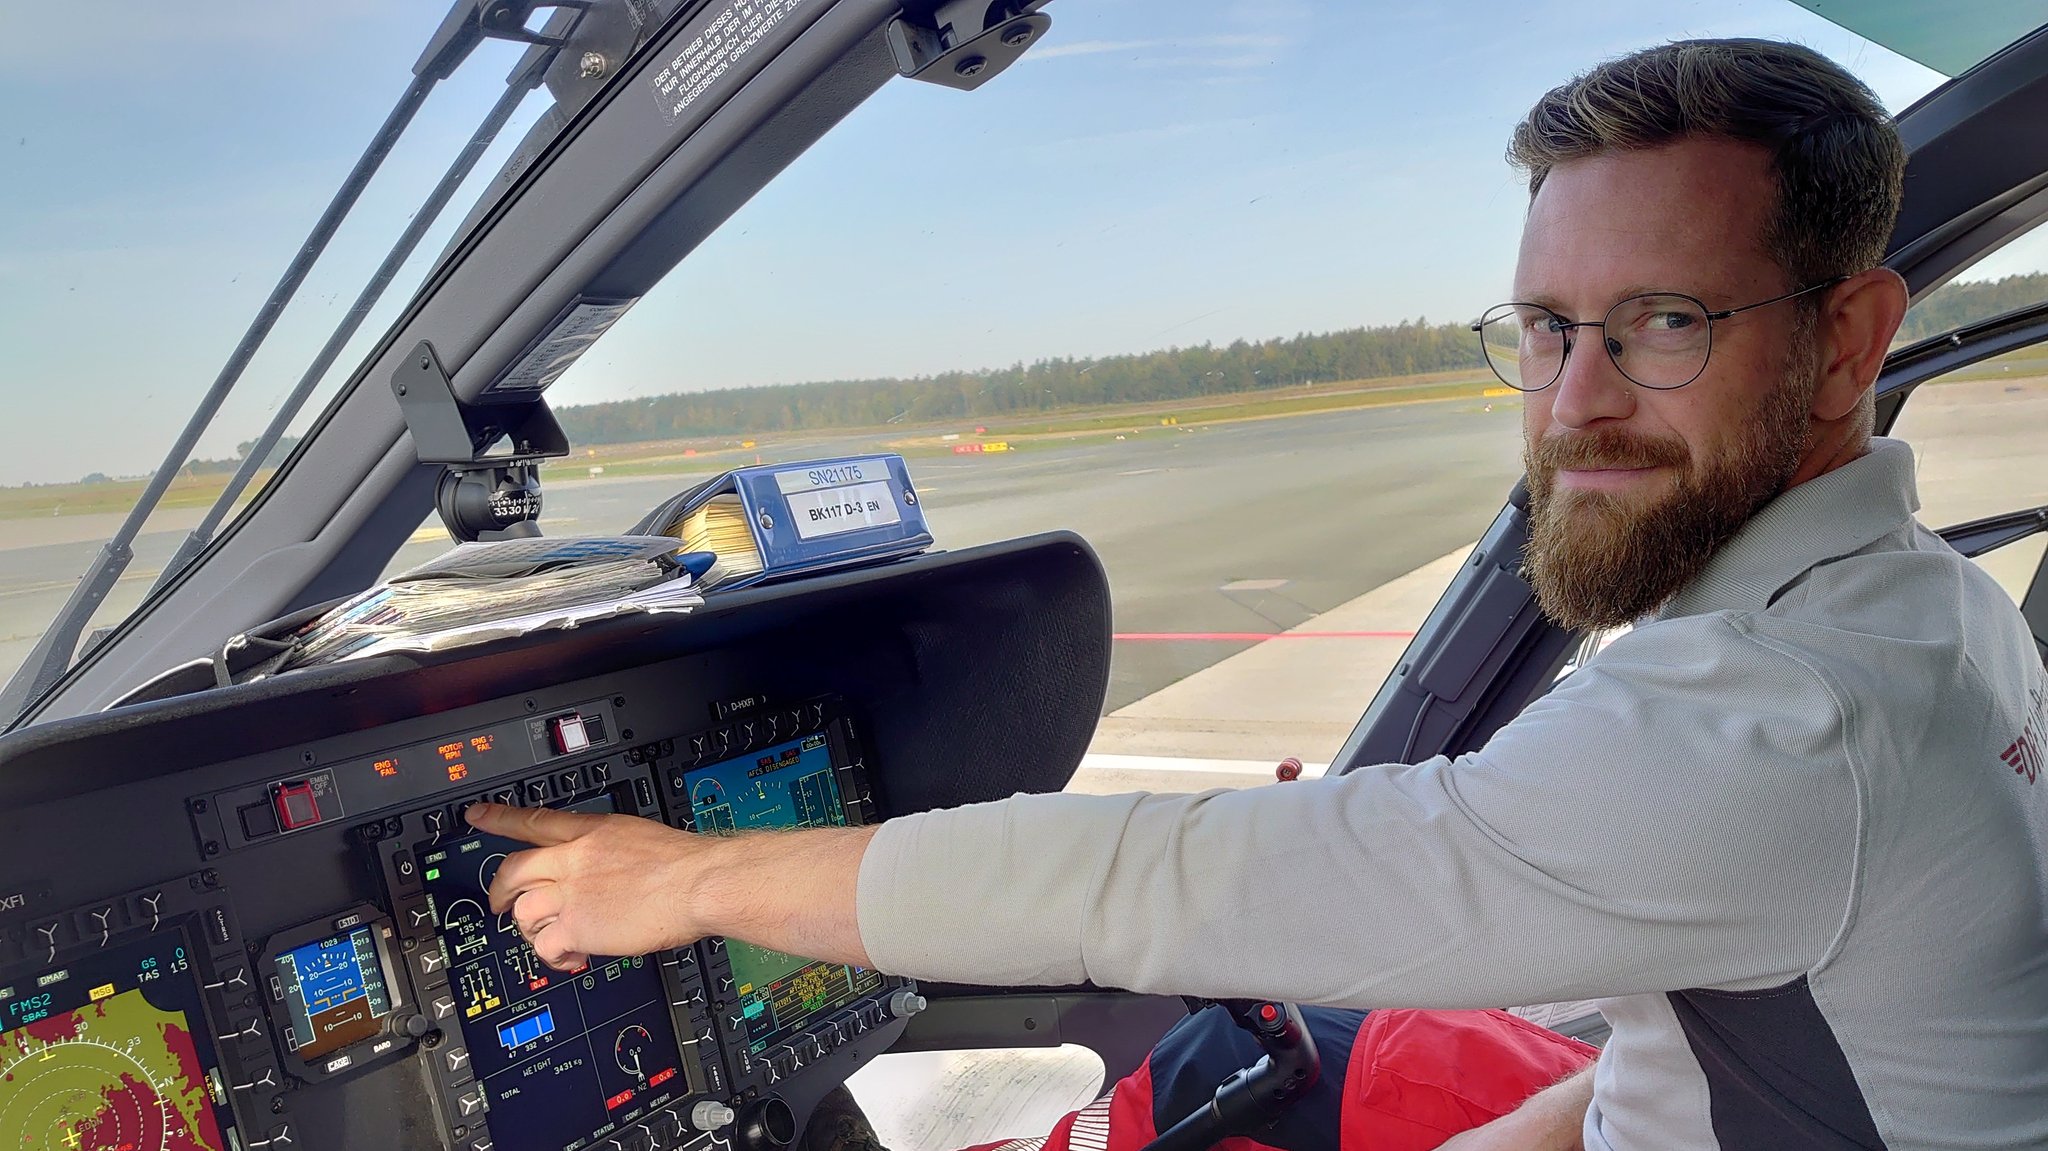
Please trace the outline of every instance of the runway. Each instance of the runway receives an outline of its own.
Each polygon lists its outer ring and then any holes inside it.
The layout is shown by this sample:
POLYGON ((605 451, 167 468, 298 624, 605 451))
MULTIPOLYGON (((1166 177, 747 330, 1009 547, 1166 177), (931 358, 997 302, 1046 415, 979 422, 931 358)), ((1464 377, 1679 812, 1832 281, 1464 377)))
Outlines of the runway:
MULTIPOLYGON (((1111 578, 1117 632, 1146 637, 1119 642, 1106 711, 1123 706, 1250 646, 1253 637, 1292 628, 1478 536, 1519 474, 1515 406, 1473 400, 1233 423, 1160 427, 1119 440, 1037 441, 1003 454, 913 459, 911 467, 939 546, 954 549, 1054 529, 1076 530, 1096 548, 1111 578)), ((106 516, 104 526, 10 520, 9 547, 0 550, 0 669, 11 674, 99 548, 92 529, 110 533, 119 517, 106 516), (32 542, 61 528, 77 538, 32 542)), ((694 481, 687 477, 634 479, 557 478, 546 481, 543 526, 551 535, 623 531, 651 506, 694 481)), ((103 622, 137 604, 198 513, 161 514, 136 544, 136 558, 100 615, 103 622)), ((867 439, 822 440, 762 447, 770 462, 873 450, 880 445, 867 439)), ((448 545, 425 531, 394 558, 394 572, 429 557, 448 545)))
MULTIPOLYGON (((1124 436, 1021 441, 1008 453, 912 458, 911 466, 939 547, 955 549, 1055 529, 1075 530, 1097 550, 1110 577, 1118 638, 1095 751, 1105 756, 1099 786, 1123 786, 1136 756, 1221 766, 1174 773, 1200 783, 1288 753, 1316 762, 1333 752, 1449 576, 1459 552, 1479 536, 1519 475, 1519 404, 1466 400, 1145 430, 1124 436)), ((1923 522, 1936 526, 2048 502, 2048 474, 2038 464, 2048 427, 2048 380, 2006 378, 1923 388, 1896 429, 1919 454, 1923 522)), ((0 546, 0 670, 11 673, 120 517, 7 521, 0 546)), ((543 527, 552 535, 623 531, 655 504, 701 477, 585 478, 566 462, 549 467, 543 527)), ((111 619, 136 604, 198 514, 185 510, 157 516, 100 619, 111 619)), ((821 438, 761 445, 762 457, 773 463, 887 449, 883 438, 821 438)), ((2023 593, 2046 541, 2039 536, 1985 562, 2016 596, 2023 593)), ((416 564, 449 546, 432 520, 392 560, 390 572, 416 564)))

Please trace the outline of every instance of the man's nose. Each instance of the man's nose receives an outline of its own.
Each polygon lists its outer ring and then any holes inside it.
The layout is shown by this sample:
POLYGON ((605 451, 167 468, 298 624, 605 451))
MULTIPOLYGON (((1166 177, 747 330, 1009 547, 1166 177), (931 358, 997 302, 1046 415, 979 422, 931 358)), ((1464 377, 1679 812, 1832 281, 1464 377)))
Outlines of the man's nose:
POLYGON ((1554 423, 1578 430, 1606 419, 1624 419, 1634 412, 1636 404, 1634 385, 1619 369, 1608 353, 1604 329, 1580 328, 1575 331, 1570 354, 1566 357, 1561 374, 1555 385, 1551 414, 1554 423))

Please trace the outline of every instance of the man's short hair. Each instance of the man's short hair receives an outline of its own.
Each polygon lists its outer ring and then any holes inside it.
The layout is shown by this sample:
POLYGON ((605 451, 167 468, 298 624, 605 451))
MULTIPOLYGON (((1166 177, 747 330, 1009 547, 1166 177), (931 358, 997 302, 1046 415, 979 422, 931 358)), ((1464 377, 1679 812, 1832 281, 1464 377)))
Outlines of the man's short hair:
POLYGON ((1765 252, 1784 267, 1794 289, 1865 270, 1880 263, 1897 217, 1906 153, 1889 116, 1870 89, 1840 66, 1804 46, 1756 39, 1682 40, 1608 61, 1545 94, 1515 130, 1508 151, 1509 162, 1528 171, 1532 200, 1549 172, 1558 163, 1608 152, 1653 148, 1691 137, 1717 137, 1762 145, 1769 153, 1779 195, 1763 240, 1765 252))

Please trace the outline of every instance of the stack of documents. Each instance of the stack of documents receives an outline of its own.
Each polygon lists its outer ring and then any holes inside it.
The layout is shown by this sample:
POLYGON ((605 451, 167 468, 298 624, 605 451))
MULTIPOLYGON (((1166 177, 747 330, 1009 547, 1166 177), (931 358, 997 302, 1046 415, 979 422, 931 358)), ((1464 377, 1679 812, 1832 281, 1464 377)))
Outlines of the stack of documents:
POLYGON ((761 572, 764 565, 760 547, 750 526, 740 495, 733 491, 710 497, 706 503, 663 527, 664 533, 680 540, 682 552, 710 552, 718 559, 697 583, 700 588, 708 589, 761 572))
POLYGON ((880 455, 749 466, 723 473, 662 503, 641 520, 633 531, 675 537, 684 552, 714 552, 718 560, 698 582, 699 589, 730 588, 899 559, 923 552, 934 543, 901 456, 880 455))
POLYGON ((709 557, 680 557, 676 540, 665 535, 516 540, 465 544, 344 602, 296 632, 297 645, 284 668, 318 665, 400 651, 437 651, 635 612, 686 612, 703 603, 690 570, 703 571, 709 557))

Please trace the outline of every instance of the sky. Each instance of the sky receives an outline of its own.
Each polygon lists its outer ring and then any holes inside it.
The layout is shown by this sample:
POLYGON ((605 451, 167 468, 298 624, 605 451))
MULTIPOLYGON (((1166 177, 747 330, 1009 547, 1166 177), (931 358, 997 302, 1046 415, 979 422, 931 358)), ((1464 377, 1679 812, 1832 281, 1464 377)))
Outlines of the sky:
MULTIPOLYGON (((1662 40, 1695 35, 1763 35, 1805 42, 1845 64, 1899 111, 1943 78, 1781 0, 1560 0, 1404 5, 1318 0, 1057 0, 1048 38, 976 93, 895 80, 798 160, 655 289, 550 392, 557 405, 747 384, 914 374, 1426 319, 1467 320, 1506 292, 1525 192, 1500 156, 1510 128, 1540 93, 1601 59, 1662 40)), ((83 42, 72 5, 15 5, 0 53, 0 384, 11 417, 0 423, 0 485, 146 472, 154 467, 408 77, 441 11, 417 0, 218 0, 199 9, 141 0, 99 4, 83 42)), ((498 92, 518 50, 489 44, 435 94, 239 386, 197 454, 226 457, 267 422, 417 204, 498 92)), ((474 196, 545 102, 533 97, 294 424, 307 426, 400 310, 474 196)), ((2048 268, 2048 245, 2024 241, 1977 269, 1980 276, 2048 268)))

